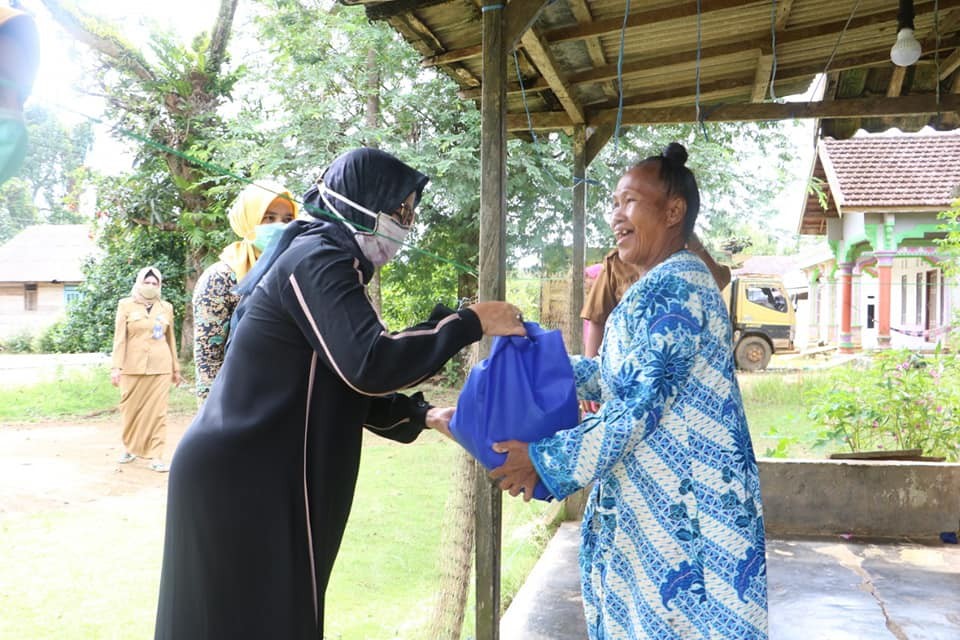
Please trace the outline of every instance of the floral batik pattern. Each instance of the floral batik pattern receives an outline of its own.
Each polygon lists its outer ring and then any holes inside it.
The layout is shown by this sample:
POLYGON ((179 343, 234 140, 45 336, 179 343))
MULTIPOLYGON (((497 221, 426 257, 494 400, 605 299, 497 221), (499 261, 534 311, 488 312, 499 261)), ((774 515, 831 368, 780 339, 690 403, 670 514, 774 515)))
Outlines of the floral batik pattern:
POLYGON ((237 284, 236 273, 224 262, 216 262, 202 273, 195 287, 193 297, 194 323, 194 356, 196 379, 196 392, 199 403, 205 401, 215 378, 223 362, 227 338, 229 331, 231 318, 241 296, 232 292, 237 284))
POLYGON ((687 640, 714 639, 758 640, 767 638, 767 619, 765 545, 758 470, 735 375, 730 325, 724 302, 707 268, 692 254, 683 250, 657 266, 630 288, 609 318, 599 359, 572 358, 579 396, 603 403, 600 411, 576 427, 529 445, 530 457, 546 487, 559 499, 595 481, 583 518, 580 566, 585 612, 590 640, 625 639, 687 640))

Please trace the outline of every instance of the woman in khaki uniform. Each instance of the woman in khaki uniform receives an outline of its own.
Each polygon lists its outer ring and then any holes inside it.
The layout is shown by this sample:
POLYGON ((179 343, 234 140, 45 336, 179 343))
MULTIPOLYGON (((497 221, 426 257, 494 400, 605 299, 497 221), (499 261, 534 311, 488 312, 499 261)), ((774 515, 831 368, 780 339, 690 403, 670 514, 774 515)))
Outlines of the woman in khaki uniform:
POLYGON ((162 459, 165 442, 169 384, 180 382, 179 365, 176 354, 172 305, 160 298, 161 274, 155 267, 146 267, 139 272, 130 297, 119 300, 116 318, 112 361, 111 382, 122 390, 120 406, 123 425, 122 437, 125 449, 118 462, 122 464, 131 462, 138 457, 153 459, 149 468, 159 472, 169 471, 162 459))

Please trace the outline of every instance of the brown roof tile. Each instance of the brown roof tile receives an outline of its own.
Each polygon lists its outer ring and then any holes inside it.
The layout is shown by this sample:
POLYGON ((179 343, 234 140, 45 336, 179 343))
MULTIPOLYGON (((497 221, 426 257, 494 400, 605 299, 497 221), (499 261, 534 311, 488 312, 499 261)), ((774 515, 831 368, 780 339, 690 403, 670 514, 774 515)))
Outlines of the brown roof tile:
POLYGON ((844 140, 824 139, 819 152, 831 181, 834 196, 842 207, 885 207, 938 206, 947 205, 960 196, 960 136, 956 133, 925 135, 873 135, 859 136, 844 140))

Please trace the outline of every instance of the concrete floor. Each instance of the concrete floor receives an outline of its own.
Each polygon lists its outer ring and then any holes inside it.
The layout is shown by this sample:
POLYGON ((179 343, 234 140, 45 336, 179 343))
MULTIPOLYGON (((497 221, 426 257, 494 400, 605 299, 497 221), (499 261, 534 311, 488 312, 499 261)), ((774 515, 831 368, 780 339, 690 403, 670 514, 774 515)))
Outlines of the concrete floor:
MULTIPOLYGON (((767 540, 768 596, 771 640, 960 640, 960 549, 957 545, 879 544, 839 539, 807 540, 767 540)), ((501 640, 584 640, 586 636, 577 569, 579 522, 562 525, 501 621, 501 640)))

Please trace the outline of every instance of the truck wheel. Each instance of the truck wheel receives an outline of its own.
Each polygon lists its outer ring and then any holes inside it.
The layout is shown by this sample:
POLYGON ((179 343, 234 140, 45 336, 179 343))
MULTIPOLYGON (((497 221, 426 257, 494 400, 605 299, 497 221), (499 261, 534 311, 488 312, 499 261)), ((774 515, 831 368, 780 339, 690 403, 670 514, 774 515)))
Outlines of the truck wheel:
POLYGON ((755 336, 748 336, 741 339, 738 343, 735 350, 735 360, 738 367, 743 370, 750 371, 762 370, 766 368, 771 357, 772 351, 770 345, 762 338, 755 336))

